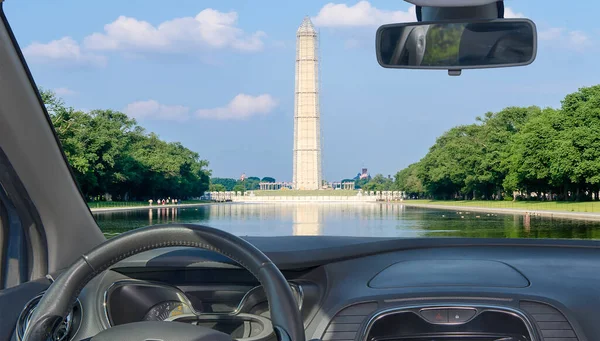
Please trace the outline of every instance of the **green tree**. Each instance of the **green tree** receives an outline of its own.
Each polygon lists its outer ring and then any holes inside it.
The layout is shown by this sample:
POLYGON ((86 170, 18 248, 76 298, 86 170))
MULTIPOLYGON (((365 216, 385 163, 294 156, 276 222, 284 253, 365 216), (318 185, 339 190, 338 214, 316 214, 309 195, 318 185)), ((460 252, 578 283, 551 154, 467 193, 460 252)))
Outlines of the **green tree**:
MULTIPOLYGON (((551 169, 554 176, 556 168, 569 170, 570 190, 575 193, 575 198, 579 200, 590 199, 592 193, 596 193, 597 199, 600 188, 600 84, 596 86, 581 88, 577 92, 567 95, 561 103, 561 112, 560 121, 555 125, 560 132, 557 138, 555 156, 556 166, 551 169)), ((564 196, 567 191, 562 191, 564 196)))
POLYGON ((247 191, 248 190, 256 190, 260 189, 260 178, 256 177, 249 177, 242 182, 241 183, 247 191))
POLYGON ((364 189, 364 186, 372 179, 370 178, 362 178, 364 179, 359 179, 355 181, 355 189, 364 189))
POLYGON ((214 192, 225 192, 226 190, 225 186, 221 184, 210 184, 209 189, 209 191, 214 192))
POLYGON ((476 165, 481 161, 481 153, 477 151, 481 149, 480 132, 481 127, 475 124, 453 128, 438 138, 435 144, 422 161, 422 182, 424 187, 433 197, 446 199, 472 196, 481 185, 475 170, 476 165))
POLYGON ((246 190, 245 186, 241 183, 236 184, 233 188, 233 191, 236 192, 240 192, 244 193, 246 190))
POLYGON ((508 107, 496 113, 487 113, 482 117, 478 117, 475 124, 454 127, 439 137, 422 160, 397 173, 394 184, 395 188, 411 193, 422 188, 423 194, 436 198, 451 199, 500 199, 518 194, 525 199, 535 197, 540 200, 554 199, 571 200, 587 200, 600 197, 600 86, 584 87, 565 97, 559 109, 533 107, 508 107))
MULTIPOLYGON (((506 191, 511 194, 514 191, 521 191, 526 193, 533 192, 541 193, 549 190, 552 176, 550 171, 552 160, 552 153, 555 137, 557 133, 553 126, 553 121, 556 117, 556 112, 552 109, 546 109, 541 114, 531 118, 523 127, 520 132, 512 138, 506 163, 508 167, 508 173, 503 183, 506 191)), ((562 183, 563 179, 554 178, 562 183)))
POLYGON ((94 110, 86 113, 69 107, 51 91, 41 89, 40 92, 79 186, 88 199, 97 199, 106 194, 110 194, 115 200, 128 200, 132 199, 143 200, 159 196, 163 197, 184 198, 201 196, 208 188, 210 172, 207 168, 209 162, 200 158, 199 154, 186 148, 179 143, 168 143, 159 139, 156 134, 147 134, 136 122, 123 113, 111 110, 94 110))
POLYGON ((480 137, 481 144, 479 152, 481 160, 476 165, 475 172, 479 185, 478 189, 483 199, 495 199, 500 200, 503 198, 504 186, 504 180, 508 173, 508 165, 506 161, 511 155, 510 149, 512 145, 511 141, 516 134, 521 130, 525 123, 533 117, 541 114, 541 109, 537 107, 533 106, 528 108, 514 107, 506 108, 497 113, 486 113, 483 118, 477 116, 476 120, 481 124, 480 137))
POLYGON ((393 181, 391 179, 384 177, 382 174, 378 174, 374 177, 367 183, 362 187, 363 190, 368 191, 386 191, 391 190, 393 185, 393 181))
POLYGON ((423 184, 419 176, 420 167, 418 163, 415 163, 410 165, 406 168, 400 171, 396 174, 393 186, 393 189, 405 192, 406 195, 411 196, 422 196, 424 192, 423 184))
POLYGON ((168 143, 159 139, 157 135, 151 133, 146 137, 139 140, 137 144, 133 146, 132 156, 139 164, 143 176, 142 187, 153 196, 174 196, 174 194, 185 197, 192 196, 199 196, 195 193, 202 193, 208 189, 209 179, 210 173, 204 168, 209 164, 204 160, 200 160, 198 154, 189 150, 178 143, 168 143))
POLYGON ((527 193, 536 192, 539 197, 542 193, 555 194, 561 199, 582 200, 591 198, 591 193, 598 194, 600 178, 600 142, 598 138, 600 131, 600 85, 580 89, 575 93, 567 95, 563 101, 560 110, 544 109, 541 115, 530 120, 512 142, 512 154, 509 159, 510 175, 505 185, 508 189, 517 190, 527 193))
POLYGON ((261 180, 261 182, 275 183, 276 182, 275 178, 271 177, 263 177, 261 180))
POLYGON ((210 182, 212 183, 210 184, 219 184, 223 185, 226 189, 228 191, 232 191, 234 186, 238 183, 238 180, 231 178, 211 178, 210 182))

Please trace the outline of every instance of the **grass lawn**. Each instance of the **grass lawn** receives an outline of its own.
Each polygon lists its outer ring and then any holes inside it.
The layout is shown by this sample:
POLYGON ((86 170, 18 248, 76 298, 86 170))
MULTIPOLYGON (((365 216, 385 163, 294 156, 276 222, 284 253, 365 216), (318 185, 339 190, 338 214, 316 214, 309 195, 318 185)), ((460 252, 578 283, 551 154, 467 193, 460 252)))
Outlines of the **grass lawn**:
POLYGON ((421 200, 407 200, 403 202, 408 204, 412 203, 417 204, 438 205, 455 206, 464 206, 488 208, 520 209, 523 210, 542 210, 551 211, 574 212, 600 212, 600 201, 594 202, 560 202, 552 201, 548 202, 528 201, 474 201, 470 200, 460 201, 421 200))
POLYGON ((358 191, 356 190, 280 190, 262 191, 254 191, 255 196, 353 196, 357 195, 358 191))

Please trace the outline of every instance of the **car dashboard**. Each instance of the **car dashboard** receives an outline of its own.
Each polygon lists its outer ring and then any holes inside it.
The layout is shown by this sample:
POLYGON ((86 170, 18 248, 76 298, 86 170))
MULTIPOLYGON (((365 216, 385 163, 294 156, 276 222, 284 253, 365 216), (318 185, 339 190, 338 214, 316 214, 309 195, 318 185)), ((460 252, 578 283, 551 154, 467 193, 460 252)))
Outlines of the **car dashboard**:
MULTIPOLYGON (((596 242, 550 241, 477 241, 462 239, 421 240, 307 238, 271 243, 280 237, 248 238, 275 262, 288 280, 304 322, 307 340, 340 341, 579 341, 600 339, 600 325, 596 322, 600 309, 600 255, 596 242)), ((238 340, 268 340, 274 338, 265 294, 257 280, 248 272, 229 259, 209 251, 186 248, 171 248, 145 252, 120 262, 91 281, 81 292, 69 325, 65 325, 64 340, 82 340, 112 326, 146 320, 159 320, 200 325, 226 332, 238 340)))
MULTIPOLYGON (((270 322, 270 314, 266 296, 262 286, 256 284, 254 280, 246 277, 245 270, 226 270, 229 274, 218 271, 223 277, 216 274, 213 269, 197 270, 193 272, 205 281, 186 282, 184 278, 177 278, 179 270, 158 270, 158 275, 138 272, 134 274, 120 269, 115 273, 108 274, 112 278, 107 280, 112 283, 104 293, 104 321, 111 327, 134 322, 147 321, 159 321, 182 322, 207 327, 229 334, 236 339, 264 339, 274 333, 270 322), (224 277, 236 277, 235 284, 221 282, 224 277)), ((315 306, 315 299, 319 297, 318 288, 312 283, 301 281, 288 281, 299 309, 306 313, 310 312, 310 308, 315 306)), ((306 321, 310 316, 303 316, 306 321)))

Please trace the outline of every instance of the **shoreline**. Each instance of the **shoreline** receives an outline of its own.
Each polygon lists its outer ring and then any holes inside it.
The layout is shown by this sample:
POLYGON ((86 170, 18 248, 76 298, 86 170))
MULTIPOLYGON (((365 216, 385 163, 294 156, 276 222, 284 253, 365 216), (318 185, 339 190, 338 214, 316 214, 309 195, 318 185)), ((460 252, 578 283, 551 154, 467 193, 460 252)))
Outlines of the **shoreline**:
POLYGON ((600 213, 572 212, 562 211, 540 210, 513 209, 509 208, 491 208, 472 206, 460 206, 444 205, 428 204, 412 203, 405 201, 396 203, 407 206, 454 211, 468 211, 490 213, 511 214, 538 216, 554 218, 583 220, 592 221, 600 221, 600 213))
POLYGON ((206 202, 202 203, 182 204, 155 205, 151 206, 141 206, 119 207, 93 208, 89 208, 92 213, 101 213, 119 211, 137 210, 150 209, 170 208, 193 207, 207 205, 212 204, 216 204, 211 202, 206 202))
POLYGON ((368 202, 330 201, 298 201, 292 200, 278 201, 258 200, 251 202, 232 202, 224 203, 212 202, 172 205, 174 204, 164 205, 142 206, 120 207, 94 208, 90 208, 91 213, 102 213, 139 210, 167 208, 184 208, 218 204, 274 204, 278 203, 295 204, 302 204, 311 203, 315 204, 336 203, 371 204, 390 204, 403 205, 413 207, 444 210, 447 211, 466 211, 488 213, 494 213, 514 215, 525 215, 547 217, 552 218, 571 219, 591 221, 600 221, 600 213, 574 212, 546 210, 533 210, 510 208, 493 208, 474 206, 455 206, 451 205, 412 203, 409 201, 392 201, 386 202, 382 201, 376 202, 372 201, 368 202))

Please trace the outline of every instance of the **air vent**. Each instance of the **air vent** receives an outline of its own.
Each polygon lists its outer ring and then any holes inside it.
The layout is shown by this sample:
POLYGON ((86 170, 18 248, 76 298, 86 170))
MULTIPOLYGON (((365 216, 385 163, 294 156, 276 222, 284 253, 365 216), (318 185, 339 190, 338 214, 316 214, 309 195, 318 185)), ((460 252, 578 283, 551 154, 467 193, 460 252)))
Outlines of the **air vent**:
POLYGON ((378 304, 374 302, 370 302, 368 303, 362 303, 353 305, 344 309, 337 313, 331 321, 322 338, 323 341, 351 341, 355 340, 356 336, 359 331, 362 324, 368 316, 378 308, 378 304))
MULTIPOLYGON (((68 340, 75 335, 81 322, 82 310, 79 300, 77 300, 73 308, 64 320, 54 332, 52 339, 54 341, 64 341, 68 340)), ((26 304, 18 319, 16 328, 17 338, 19 341, 23 339, 26 330, 30 322, 32 316, 44 293, 41 293, 26 304)))
POLYGON ((548 305, 540 303, 527 301, 520 301, 520 308, 530 314, 540 329, 543 341, 579 341, 575 333, 570 324, 562 313, 556 309, 548 305))

